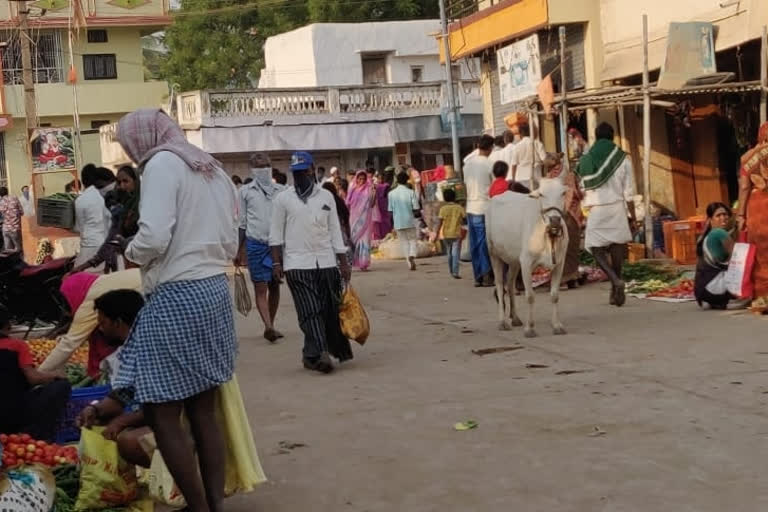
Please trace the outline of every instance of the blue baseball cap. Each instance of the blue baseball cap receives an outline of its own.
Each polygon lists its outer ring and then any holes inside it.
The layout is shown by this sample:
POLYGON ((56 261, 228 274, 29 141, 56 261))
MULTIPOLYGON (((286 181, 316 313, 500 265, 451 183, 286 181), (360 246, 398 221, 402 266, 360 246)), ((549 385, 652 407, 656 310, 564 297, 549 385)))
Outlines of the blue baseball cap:
POLYGON ((307 152, 300 151, 298 152, 294 152, 291 159, 291 171, 295 172, 302 171, 306 170, 311 168, 314 164, 313 158, 311 154, 307 152))

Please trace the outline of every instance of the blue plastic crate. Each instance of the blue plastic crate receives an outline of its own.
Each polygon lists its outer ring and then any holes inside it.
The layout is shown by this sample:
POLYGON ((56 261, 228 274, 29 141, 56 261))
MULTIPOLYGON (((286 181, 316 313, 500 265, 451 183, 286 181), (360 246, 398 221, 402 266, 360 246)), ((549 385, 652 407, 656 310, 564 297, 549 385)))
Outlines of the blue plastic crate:
POLYGON ((80 437, 80 430, 76 424, 77 417, 85 407, 95 401, 99 401, 107 396, 111 390, 111 386, 101 386, 73 389, 70 399, 67 404, 66 408, 57 428, 56 437, 56 443, 61 444, 70 443, 79 441, 80 437))

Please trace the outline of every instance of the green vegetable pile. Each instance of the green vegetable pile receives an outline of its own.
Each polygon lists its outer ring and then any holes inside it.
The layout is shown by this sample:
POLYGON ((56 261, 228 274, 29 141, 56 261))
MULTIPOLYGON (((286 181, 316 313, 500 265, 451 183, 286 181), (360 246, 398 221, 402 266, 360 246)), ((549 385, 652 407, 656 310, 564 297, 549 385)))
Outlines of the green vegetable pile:
POLYGON ((679 271, 673 268, 643 263, 628 263, 624 265, 622 273, 622 279, 627 282, 634 281, 642 282, 653 281, 662 281, 669 283, 679 278, 679 271))
POLYGON ((85 368, 78 364, 70 364, 65 367, 65 371, 67 376, 67 380, 69 381, 73 389, 77 389, 92 386, 96 383, 96 379, 88 376, 85 368))
POLYGON ((75 509, 75 504, 79 490, 79 472, 77 466, 73 464, 59 466, 53 469, 56 485, 54 505, 51 512, 73 512, 75 509))
MULTIPOLYGON (((50 512, 75 512, 75 506, 77 499, 80 485, 79 480, 79 470, 77 466, 73 464, 69 464, 56 467, 53 471, 56 484, 56 488, 54 504, 50 512)), ((100 509, 98 512, 126 512, 130 510, 130 507, 114 507, 110 508, 100 509)))
POLYGON ((595 261, 593 256, 587 251, 586 250, 582 250, 579 255, 579 259, 580 265, 584 265, 593 266, 595 265, 595 261))

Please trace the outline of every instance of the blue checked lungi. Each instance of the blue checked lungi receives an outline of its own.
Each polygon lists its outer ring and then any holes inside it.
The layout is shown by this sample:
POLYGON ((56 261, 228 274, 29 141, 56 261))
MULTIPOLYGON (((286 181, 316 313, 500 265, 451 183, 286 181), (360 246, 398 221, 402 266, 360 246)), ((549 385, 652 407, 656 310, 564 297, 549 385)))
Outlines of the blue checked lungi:
POLYGON ((246 238, 246 250, 248 267, 250 275, 252 281, 257 282, 271 282, 272 278, 272 263, 271 250, 268 244, 251 238, 246 238))
POLYGON ((139 314, 131 332, 119 355, 120 365, 112 386, 116 389, 132 389, 136 401, 143 403, 162 403, 187 399, 231 380, 234 370, 237 348, 232 303, 226 274, 203 279, 162 283, 148 298, 146 304, 139 314))

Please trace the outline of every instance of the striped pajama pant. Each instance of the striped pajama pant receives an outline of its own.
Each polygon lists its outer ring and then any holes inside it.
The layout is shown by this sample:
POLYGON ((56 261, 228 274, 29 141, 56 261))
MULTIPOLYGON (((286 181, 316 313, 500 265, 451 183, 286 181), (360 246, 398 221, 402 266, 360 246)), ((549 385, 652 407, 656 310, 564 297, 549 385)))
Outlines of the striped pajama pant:
POLYGON ((327 352, 341 362, 353 357, 350 343, 341 331, 338 313, 343 289, 341 275, 337 267, 327 268, 289 270, 285 272, 287 283, 292 295, 300 327, 304 335, 303 358, 312 361, 317 360, 323 352, 327 352))

